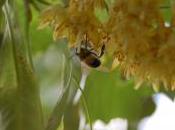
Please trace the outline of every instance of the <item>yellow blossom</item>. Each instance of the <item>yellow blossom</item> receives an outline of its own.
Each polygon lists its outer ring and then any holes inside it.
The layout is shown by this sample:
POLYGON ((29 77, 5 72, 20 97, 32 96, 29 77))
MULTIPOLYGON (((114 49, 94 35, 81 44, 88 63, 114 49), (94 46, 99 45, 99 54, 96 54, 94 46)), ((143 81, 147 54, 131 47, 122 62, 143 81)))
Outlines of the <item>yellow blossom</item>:
POLYGON ((63 37, 67 37, 69 41, 71 47, 75 47, 84 37, 85 33, 86 34, 88 38, 93 44, 96 49, 101 45, 100 43, 103 38, 105 34, 103 30, 103 26, 100 22, 95 16, 92 4, 94 5, 101 6, 103 0, 99 0, 99 2, 95 3, 93 1, 83 0, 79 1, 75 0, 71 0, 70 2, 70 6, 66 8, 63 7, 59 5, 55 6, 53 6, 45 10, 41 15, 41 17, 40 28, 45 27, 45 25, 51 24, 53 26, 54 30, 54 39, 60 38, 63 37))
POLYGON ((167 89, 175 90, 175 34, 174 30, 175 22, 175 4, 170 5, 172 13, 172 19, 170 22, 170 26, 165 26, 165 21, 160 7, 163 5, 163 0, 117 0, 111 5, 107 7, 105 0, 70 0, 69 6, 65 7, 58 5, 50 7, 44 11, 41 15, 41 20, 40 27, 44 27, 49 24, 53 27, 54 31, 54 39, 63 37, 67 37, 69 42, 70 47, 76 47, 84 38, 85 33, 89 41, 94 50, 99 50, 104 43, 106 47, 106 52, 113 56, 113 60, 112 69, 118 66, 124 76, 128 79, 133 76, 136 81, 136 89, 145 81, 151 83, 156 92, 162 85, 167 89), (108 8, 109 19, 106 23, 101 23, 95 15, 95 8, 108 8))

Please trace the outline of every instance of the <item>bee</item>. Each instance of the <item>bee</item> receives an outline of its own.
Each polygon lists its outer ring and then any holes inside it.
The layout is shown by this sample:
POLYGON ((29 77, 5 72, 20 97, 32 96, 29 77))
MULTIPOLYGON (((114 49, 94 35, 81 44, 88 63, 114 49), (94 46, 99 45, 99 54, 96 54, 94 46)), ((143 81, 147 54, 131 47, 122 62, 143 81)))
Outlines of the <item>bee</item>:
POLYGON ((91 48, 89 43, 88 42, 87 37, 86 39, 82 41, 79 48, 76 48, 76 54, 82 62, 86 64, 88 66, 92 68, 98 68, 101 64, 100 58, 103 56, 105 48, 105 45, 102 46, 100 54, 98 54, 93 50, 95 49, 91 48))

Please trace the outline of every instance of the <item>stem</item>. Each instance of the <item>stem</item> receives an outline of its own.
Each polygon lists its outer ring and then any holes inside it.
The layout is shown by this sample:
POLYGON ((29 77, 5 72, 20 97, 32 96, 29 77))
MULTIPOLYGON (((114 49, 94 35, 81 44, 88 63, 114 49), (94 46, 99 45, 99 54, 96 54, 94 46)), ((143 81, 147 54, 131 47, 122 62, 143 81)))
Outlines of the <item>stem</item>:
MULTIPOLYGON (((85 108, 85 112, 86 112, 89 123, 90 127, 90 130, 93 130, 91 119, 90 113, 88 108, 87 101, 86 97, 83 90, 79 85, 76 80, 75 83, 77 83, 77 87, 78 85, 77 89, 80 90, 80 91, 82 95, 82 99, 81 99, 85 108)), ((87 76, 86 78, 84 82, 86 82, 87 76)), ((75 79, 74 78, 74 80, 75 80, 75 79)))
POLYGON ((13 28, 12 25, 9 12, 8 11, 8 4, 6 1, 6 4, 4 6, 4 11, 7 24, 7 25, 9 32, 10 37, 12 42, 12 51, 15 64, 15 69, 17 76, 17 82, 19 82, 19 76, 17 70, 18 70, 17 57, 17 51, 15 50, 17 50, 15 45, 15 43, 16 45, 15 40, 12 29, 13 28))
POLYGON ((34 70, 34 68, 32 56, 31 49, 30 41, 29 38, 30 40, 29 35, 30 30, 29 27, 29 23, 31 18, 29 17, 33 17, 31 15, 30 7, 29 3, 30 5, 29 0, 24 0, 24 5, 25 9, 24 10, 26 15, 25 20, 25 34, 26 40, 25 40, 27 47, 27 51, 29 59, 29 62, 33 70, 34 70))

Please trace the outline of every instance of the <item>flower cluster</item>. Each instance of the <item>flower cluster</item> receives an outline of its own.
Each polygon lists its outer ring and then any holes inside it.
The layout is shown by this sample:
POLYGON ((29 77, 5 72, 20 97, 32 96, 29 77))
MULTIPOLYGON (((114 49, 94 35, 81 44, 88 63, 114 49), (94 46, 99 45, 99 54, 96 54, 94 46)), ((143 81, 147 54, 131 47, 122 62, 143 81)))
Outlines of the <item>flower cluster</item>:
POLYGON ((84 39, 84 35, 86 34, 88 38, 95 47, 96 48, 100 47, 101 39, 105 36, 102 23, 98 20, 94 13, 94 10, 96 6, 102 8, 105 6, 105 2, 102 0, 70 0, 69 7, 64 7, 60 5, 56 5, 51 7, 44 11, 42 15, 41 16, 41 21, 40 28, 42 28, 49 24, 54 27, 54 39, 56 39, 62 37, 67 37, 69 42, 70 47, 75 47, 80 41, 84 39))
POLYGON ((156 91, 161 85, 168 89, 175 90, 175 36, 174 32, 175 22, 175 8, 173 2, 170 6, 169 9, 172 15, 171 17, 171 21, 169 21, 168 26, 162 12, 163 8, 163 0, 115 0, 112 4, 108 4, 108 6, 104 0, 70 0, 68 8, 58 5, 53 6, 46 10, 41 14, 41 22, 40 27, 44 27, 50 24, 54 29, 54 38, 67 37, 71 47, 75 47, 79 44, 86 34, 89 40, 91 45, 97 50, 105 43, 107 52, 112 53, 113 58, 113 62, 112 69, 118 65, 123 75, 127 78, 134 77, 136 82, 136 87, 138 87, 145 81, 150 82, 156 91), (107 22, 102 22, 96 17, 95 12, 96 8, 106 9, 108 12, 109 18, 107 22), (107 38, 107 42, 103 42, 105 38, 107 38))

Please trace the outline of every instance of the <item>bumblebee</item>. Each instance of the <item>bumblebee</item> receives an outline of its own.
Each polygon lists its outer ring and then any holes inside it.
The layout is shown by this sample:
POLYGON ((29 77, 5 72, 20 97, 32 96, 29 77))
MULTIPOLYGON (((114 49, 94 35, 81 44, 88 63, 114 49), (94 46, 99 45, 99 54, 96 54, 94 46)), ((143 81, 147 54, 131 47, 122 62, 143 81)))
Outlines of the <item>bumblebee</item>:
POLYGON ((101 64, 100 58, 103 56, 105 48, 105 45, 102 46, 100 54, 98 54, 93 50, 95 49, 91 48, 87 40, 87 37, 86 39, 82 41, 79 48, 76 48, 76 54, 82 62, 86 64, 88 66, 92 68, 96 68, 100 66, 101 64))

